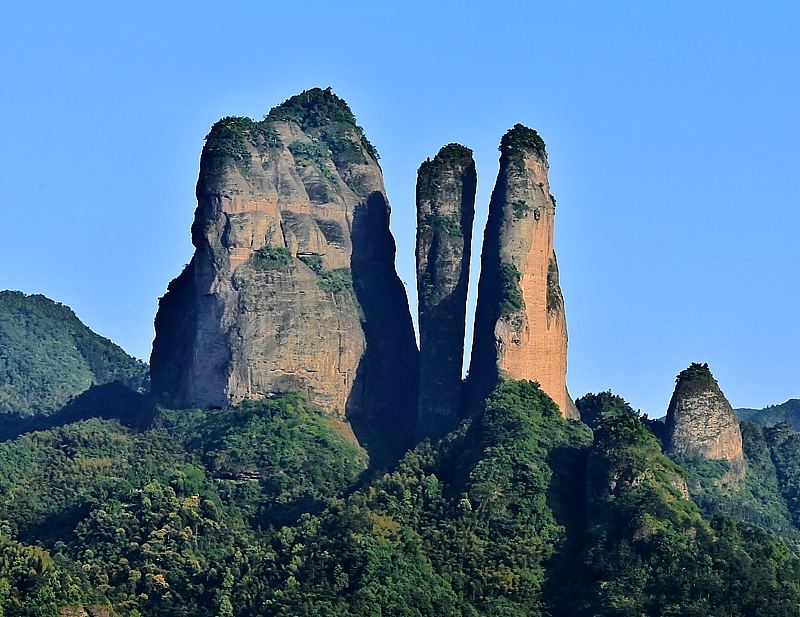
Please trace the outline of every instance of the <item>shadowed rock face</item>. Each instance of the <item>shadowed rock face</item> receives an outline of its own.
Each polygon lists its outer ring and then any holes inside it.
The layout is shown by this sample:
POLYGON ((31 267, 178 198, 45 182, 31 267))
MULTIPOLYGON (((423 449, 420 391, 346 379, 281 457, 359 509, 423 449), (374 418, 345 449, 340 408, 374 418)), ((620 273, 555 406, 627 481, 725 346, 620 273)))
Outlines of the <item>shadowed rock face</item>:
POLYGON ((560 290, 557 264, 553 244, 555 201, 549 192, 548 166, 544 143, 535 131, 518 124, 506 133, 501 142, 500 170, 490 203, 482 255, 469 383, 470 400, 473 405, 484 398, 501 377, 538 381, 545 392, 556 402, 565 417, 578 418, 578 412, 566 388, 567 352, 567 331, 563 297, 560 290))
POLYGON ((389 229, 389 209, 377 156, 345 102, 328 90, 314 89, 291 98, 258 123, 246 118, 225 118, 214 125, 203 149, 197 191, 198 204, 192 229, 195 256, 160 301, 151 364, 152 392, 164 404, 179 407, 191 405, 213 407, 290 390, 298 391, 336 418, 369 427, 392 425, 397 441, 412 433, 417 392, 418 358, 405 290, 394 269, 395 244, 389 229))
POLYGON ((698 454, 709 459, 726 460, 731 463, 732 474, 738 478, 744 473, 744 464, 742 438, 738 421, 732 408, 706 364, 693 363, 678 375, 675 390, 669 405, 666 418, 667 450, 670 455, 698 454))
POLYGON ((420 339, 420 385, 417 428, 417 437, 441 437, 458 422, 461 405, 461 372, 464 342, 466 306, 476 185, 476 172, 471 150, 458 144, 451 144, 441 149, 434 159, 424 162, 419 169, 416 192, 417 220, 416 257, 420 339))

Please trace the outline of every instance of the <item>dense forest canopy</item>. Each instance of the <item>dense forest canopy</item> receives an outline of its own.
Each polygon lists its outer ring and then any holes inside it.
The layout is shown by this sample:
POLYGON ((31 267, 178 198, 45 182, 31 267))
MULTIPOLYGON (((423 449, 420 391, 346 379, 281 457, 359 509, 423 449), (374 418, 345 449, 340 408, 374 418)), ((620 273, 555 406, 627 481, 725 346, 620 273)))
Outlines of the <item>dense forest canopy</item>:
POLYGON ((800 600, 800 565, 796 549, 800 437, 789 428, 746 425, 747 456, 753 479, 735 491, 713 482, 725 471, 703 462, 669 460, 646 423, 619 397, 607 392, 578 400, 593 426, 563 419, 554 403, 533 382, 506 381, 498 387, 480 410, 439 442, 424 441, 385 471, 370 468, 364 452, 344 439, 328 417, 292 394, 220 410, 155 410, 145 431, 128 427, 116 419, 77 419, 0 442, 0 605, 5 615, 59 615, 63 606, 122 615, 507 615, 794 615, 800 600))

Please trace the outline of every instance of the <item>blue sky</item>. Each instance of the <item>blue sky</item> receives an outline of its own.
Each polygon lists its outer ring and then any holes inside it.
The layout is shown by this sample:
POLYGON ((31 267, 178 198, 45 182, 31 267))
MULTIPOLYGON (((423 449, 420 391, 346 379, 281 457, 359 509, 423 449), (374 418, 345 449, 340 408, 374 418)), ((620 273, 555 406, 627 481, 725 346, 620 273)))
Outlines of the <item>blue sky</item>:
POLYGON ((0 7, 0 68, 2 76, 0 162, 4 238, 0 246, 0 287, 43 293, 71 306, 88 325, 144 359, 149 355, 156 301, 192 254, 189 238, 199 153, 211 123, 225 114, 261 118, 271 107, 305 88, 329 85, 347 100, 381 154, 398 246, 398 270, 413 294, 414 182, 418 164, 448 142, 459 141, 475 150, 479 179, 475 264, 502 133, 518 121, 538 129, 549 146, 552 190, 558 199, 556 240, 570 332, 569 385, 573 395, 610 388, 653 416, 664 413, 677 372, 693 361, 708 362, 734 406, 760 406, 800 396, 800 329, 797 325, 800 205, 795 185, 800 164, 800 43, 796 33, 800 11, 796 3, 470 2, 208 2, 66 3, 5 0, 0 7))

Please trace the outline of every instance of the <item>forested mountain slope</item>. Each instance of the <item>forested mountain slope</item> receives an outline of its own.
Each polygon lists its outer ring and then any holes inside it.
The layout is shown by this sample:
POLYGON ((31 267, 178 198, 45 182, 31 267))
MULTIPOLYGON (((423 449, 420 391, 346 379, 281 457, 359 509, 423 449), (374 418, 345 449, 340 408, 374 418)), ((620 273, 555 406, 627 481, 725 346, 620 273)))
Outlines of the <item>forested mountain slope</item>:
POLYGON ((800 399, 791 399, 779 405, 773 405, 760 409, 743 408, 735 410, 740 419, 758 424, 770 426, 779 423, 784 422, 789 424, 796 429, 800 429, 800 399))
POLYGON ((26 416, 51 413, 59 409, 72 397, 86 390, 93 385, 118 381, 135 390, 146 389, 149 380, 147 366, 127 354, 118 346, 87 328, 68 307, 40 295, 28 295, 14 291, 2 291, 0 295, 0 413, 26 416))
MULTIPOLYGON (((215 411, 157 409, 150 429, 135 432, 113 420, 89 419, 25 435, 0 444, 0 605, 7 615, 59 615, 60 611, 105 610, 117 615, 443 615, 793 615, 800 600, 800 565, 790 541, 722 511, 703 514, 686 490, 692 475, 666 457, 645 423, 617 396, 604 406, 590 428, 562 417, 556 405, 533 383, 508 381, 498 388, 475 415, 438 443, 423 442, 385 473, 368 472, 364 452, 345 440, 328 415, 290 394, 215 411)), ((784 477, 779 490, 789 500, 793 483, 784 477)), ((795 437, 770 437, 775 443, 795 437)))

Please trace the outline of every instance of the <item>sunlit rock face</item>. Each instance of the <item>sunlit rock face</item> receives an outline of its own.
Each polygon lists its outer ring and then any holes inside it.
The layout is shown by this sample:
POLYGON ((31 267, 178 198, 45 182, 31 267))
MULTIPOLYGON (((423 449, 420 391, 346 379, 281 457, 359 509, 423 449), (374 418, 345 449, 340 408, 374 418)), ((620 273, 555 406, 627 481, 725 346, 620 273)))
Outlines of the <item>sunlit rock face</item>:
POLYGON ((194 256, 160 302, 151 364, 152 392, 162 403, 178 407, 193 405, 213 407, 292 390, 299 392, 345 425, 352 423, 373 429, 388 424, 400 440, 412 434, 417 396, 418 357, 405 290, 394 268, 395 244, 389 229, 390 210, 376 153, 346 103, 329 90, 313 89, 289 99, 258 122, 245 118, 225 118, 214 125, 203 148, 197 191, 198 204, 192 229, 194 256))
POLYGON ((501 142, 500 169, 489 207, 489 216, 484 237, 469 382, 469 398, 473 404, 485 397, 500 378, 526 379, 539 382, 542 388, 557 404, 565 417, 575 418, 579 415, 566 387, 568 339, 565 312, 553 242, 556 203, 549 189, 547 156, 544 143, 535 131, 518 124, 506 133, 501 142))

